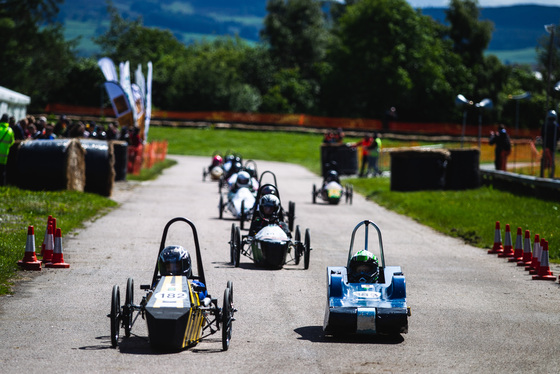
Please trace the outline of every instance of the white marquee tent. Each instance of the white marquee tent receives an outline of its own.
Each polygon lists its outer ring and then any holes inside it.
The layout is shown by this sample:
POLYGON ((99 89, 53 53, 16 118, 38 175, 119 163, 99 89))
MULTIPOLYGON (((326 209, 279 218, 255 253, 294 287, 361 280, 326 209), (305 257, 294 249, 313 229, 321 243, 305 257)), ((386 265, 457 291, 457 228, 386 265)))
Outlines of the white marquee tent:
POLYGON ((22 94, 0 86, 0 116, 6 112, 9 116, 12 116, 18 121, 26 116, 27 112, 27 107, 30 103, 30 97, 22 94))

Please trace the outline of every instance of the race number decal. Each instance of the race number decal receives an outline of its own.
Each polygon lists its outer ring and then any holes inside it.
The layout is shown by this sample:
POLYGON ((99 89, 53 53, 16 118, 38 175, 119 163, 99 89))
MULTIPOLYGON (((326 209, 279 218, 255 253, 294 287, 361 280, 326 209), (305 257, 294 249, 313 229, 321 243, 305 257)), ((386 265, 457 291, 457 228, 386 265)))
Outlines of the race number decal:
POLYGON ((355 296, 359 298, 375 299, 379 299, 381 295, 381 293, 374 291, 358 291, 354 293, 355 296))
POLYGON ((173 302, 179 299, 186 299, 188 296, 188 294, 184 292, 159 292, 161 293, 157 293, 153 296, 157 299, 160 299, 165 302, 166 301, 173 301, 173 302))

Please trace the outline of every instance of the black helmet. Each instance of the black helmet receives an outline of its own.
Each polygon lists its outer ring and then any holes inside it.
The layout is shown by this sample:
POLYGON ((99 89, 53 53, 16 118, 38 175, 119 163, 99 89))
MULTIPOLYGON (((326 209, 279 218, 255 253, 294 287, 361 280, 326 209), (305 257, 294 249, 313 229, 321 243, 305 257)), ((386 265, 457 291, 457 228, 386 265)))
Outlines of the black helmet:
POLYGON ((379 272, 378 265, 378 261, 375 255, 366 250, 361 250, 355 254, 351 259, 348 271, 348 281, 351 283, 374 283, 378 278, 379 272))
POLYGON ((251 178, 249 174, 245 171, 242 171, 237 174, 236 182, 236 186, 239 188, 244 187, 249 187, 250 185, 251 178))
POLYGON ((264 185, 261 190, 261 196, 268 195, 266 194, 271 194, 275 196, 278 196, 278 192, 276 188, 274 186, 270 185, 264 185))
POLYGON ((244 168, 247 173, 252 177, 256 177, 256 171, 255 166, 251 164, 252 165, 248 165, 244 168))
POLYGON ((277 196, 270 194, 268 194, 261 197, 259 204, 259 213, 262 218, 266 221, 270 221, 276 218, 278 214, 280 207, 280 202, 277 196))
POLYGON ((190 277, 192 273, 190 254, 181 246, 175 245, 165 247, 158 257, 158 267, 159 271, 162 276, 173 275, 183 275, 187 277, 190 277))
POLYGON ((330 170, 327 175, 326 177, 326 181, 329 182, 333 181, 337 181, 339 180, 338 173, 334 170, 330 170))

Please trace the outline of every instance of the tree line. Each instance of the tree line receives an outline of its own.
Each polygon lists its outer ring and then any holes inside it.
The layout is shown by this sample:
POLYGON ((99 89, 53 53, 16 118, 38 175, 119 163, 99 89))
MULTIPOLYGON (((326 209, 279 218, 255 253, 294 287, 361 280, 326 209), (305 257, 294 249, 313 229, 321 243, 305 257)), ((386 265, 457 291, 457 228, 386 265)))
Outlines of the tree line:
MULTIPOLYGON (((396 107, 399 120, 411 122, 460 122, 463 110, 454 105, 456 95, 461 94, 476 103, 487 97, 494 102, 494 109, 484 115, 487 121, 500 122, 512 127, 519 112, 519 127, 539 127, 546 111, 556 105, 558 92, 551 88, 560 78, 559 39, 545 35, 535 43, 539 61, 536 72, 529 65, 511 66, 502 64, 497 57, 484 54, 491 40, 493 24, 481 19, 477 0, 450 0, 444 25, 414 9, 404 0, 348 0, 344 2, 309 0, 269 0, 259 43, 249 43, 238 37, 219 37, 185 45, 168 30, 144 27, 142 18, 128 19, 109 1, 107 7, 110 23, 106 30, 93 40, 101 49, 100 56, 80 57, 75 52, 77 40, 65 41, 62 25, 54 22, 63 0, 0 0, 0 42, 3 47, 0 62, 0 85, 32 97, 31 110, 41 110, 48 103, 101 106, 103 76, 97 65, 97 59, 106 55, 116 62, 129 61, 132 67, 152 61, 154 69, 152 102, 155 109, 179 111, 222 111, 276 113, 302 113, 322 116, 382 119, 389 107, 396 107), (531 99, 517 103, 510 98, 526 91, 531 92, 531 99)), ((477 115, 469 115, 469 121, 476 122, 477 115)), ((553 35, 560 35, 557 24, 553 35)), ((476 106, 467 109, 476 112, 476 106)))

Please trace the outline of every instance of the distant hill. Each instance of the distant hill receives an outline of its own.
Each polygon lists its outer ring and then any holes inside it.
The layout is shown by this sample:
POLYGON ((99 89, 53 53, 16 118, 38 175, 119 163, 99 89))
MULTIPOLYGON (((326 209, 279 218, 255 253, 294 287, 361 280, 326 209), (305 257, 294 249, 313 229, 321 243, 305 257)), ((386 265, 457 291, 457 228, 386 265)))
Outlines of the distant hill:
MULTIPOLYGON (((136 18, 141 16, 145 26, 169 29, 177 38, 186 44, 202 38, 210 38, 223 35, 237 35, 251 42, 259 42, 259 32, 262 27, 262 21, 266 14, 266 0, 191 0, 187 1, 169 0, 113 0, 114 5, 124 17, 136 18)), ((507 62, 525 62, 535 61, 534 50, 540 37, 546 34, 543 25, 560 22, 560 7, 532 5, 512 6, 481 9, 481 19, 488 19, 494 23, 495 28, 488 52, 493 53, 507 62)), ((78 51, 83 55, 90 55, 98 51, 96 46, 91 42, 91 37, 100 35, 109 23, 105 2, 86 0, 67 0, 61 7, 59 19, 65 26, 65 34, 68 39, 83 36, 78 51)), ((445 8, 424 8, 421 13, 428 15, 445 24, 445 8)))

